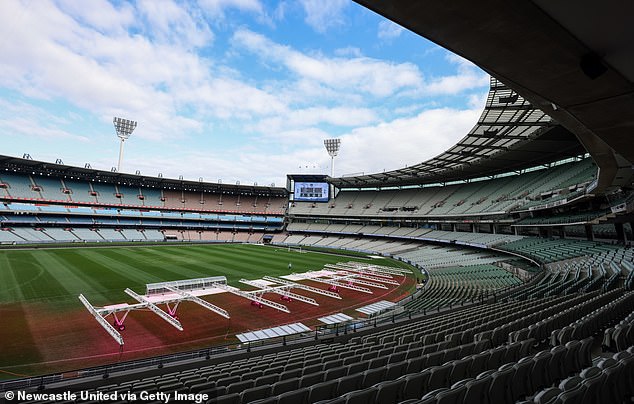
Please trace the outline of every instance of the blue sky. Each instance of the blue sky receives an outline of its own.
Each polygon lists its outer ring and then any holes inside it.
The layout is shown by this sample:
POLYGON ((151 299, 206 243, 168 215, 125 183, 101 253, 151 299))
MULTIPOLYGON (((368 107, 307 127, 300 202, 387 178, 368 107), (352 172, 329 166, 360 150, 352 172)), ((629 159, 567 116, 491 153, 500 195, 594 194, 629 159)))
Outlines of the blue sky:
POLYGON ((479 117, 488 87, 488 76, 472 64, 348 0, 205 0, 191 1, 151 0, 131 2, 98 0, 22 1, 0 1, 0 154, 20 157, 27 152, 36 160, 53 161, 60 157, 64 163, 109 170, 118 160, 118 142, 111 122, 114 115, 138 121, 138 127, 126 145, 122 171, 216 181, 283 185, 286 173, 311 172, 329 173, 329 159, 322 140, 334 136, 342 139, 341 151, 336 163, 336 175, 377 172, 411 165, 438 154, 464 136, 479 117))

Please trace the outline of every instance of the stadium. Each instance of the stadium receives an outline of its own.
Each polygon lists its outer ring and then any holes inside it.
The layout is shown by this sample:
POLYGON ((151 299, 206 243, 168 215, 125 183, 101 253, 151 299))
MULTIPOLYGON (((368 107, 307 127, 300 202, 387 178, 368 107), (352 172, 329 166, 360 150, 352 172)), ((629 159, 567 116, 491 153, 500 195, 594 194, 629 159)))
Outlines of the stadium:
MULTIPOLYGON (((246 185, 144 176, 0 155, 0 339, 0 392, 7 402, 45 402, 374 403, 630 403, 634 397, 634 217, 632 121, 633 98, 632 34, 625 31, 634 8, 617 2, 468 2, 355 0, 359 4, 475 63, 491 76, 484 110, 469 132, 441 154, 405 168, 358 175, 286 173, 286 187, 246 185)), ((137 123, 115 119, 116 133, 129 136, 137 123)), ((325 146, 334 160, 340 143, 329 138, 325 146)))

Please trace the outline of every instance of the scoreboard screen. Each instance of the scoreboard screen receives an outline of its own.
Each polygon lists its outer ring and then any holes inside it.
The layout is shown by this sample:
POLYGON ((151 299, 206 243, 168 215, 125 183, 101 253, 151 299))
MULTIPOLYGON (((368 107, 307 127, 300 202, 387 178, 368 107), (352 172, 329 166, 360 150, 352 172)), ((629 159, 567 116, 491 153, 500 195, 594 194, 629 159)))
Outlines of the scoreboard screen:
POLYGON ((329 198, 329 184, 325 182, 294 182, 294 200, 297 201, 322 202, 328 202, 329 198))

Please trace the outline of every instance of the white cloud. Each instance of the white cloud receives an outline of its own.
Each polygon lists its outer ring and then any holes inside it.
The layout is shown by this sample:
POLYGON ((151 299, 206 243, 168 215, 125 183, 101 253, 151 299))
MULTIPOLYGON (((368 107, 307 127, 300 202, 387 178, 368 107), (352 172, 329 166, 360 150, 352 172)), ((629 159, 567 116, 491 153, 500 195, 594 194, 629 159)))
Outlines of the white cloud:
POLYGON ((387 96, 405 88, 420 87, 422 83, 422 77, 418 67, 410 63, 394 63, 365 57, 343 58, 329 58, 322 56, 309 56, 294 50, 288 46, 280 45, 257 33, 242 28, 234 34, 234 43, 258 55, 268 62, 272 61, 283 64, 288 69, 300 77, 322 83, 333 88, 358 90, 377 96, 387 96))
POLYGON ((330 28, 342 25, 345 21, 343 15, 344 8, 349 4, 349 0, 300 0, 306 15, 305 18, 306 23, 316 31, 322 33, 326 32, 330 28))
POLYGON ((400 36, 404 29, 403 27, 389 20, 383 20, 379 22, 377 35, 379 39, 384 40, 391 40, 396 38, 400 36))
POLYGON ((362 171, 369 173, 402 168, 406 165, 412 165, 422 162, 439 154, 451 146, 466 134, 477 121, 482 109, 457 110, 448 108, 426 110, 413 117, 400 118, 373 126, 358 128, 345 135, 341 136, 342 144, 338 164, 338 175, 362 171))
POLYGON ((259 0, 198 0, 199 5, 208 13, 213 16, 218 17, 224 16, 224 10, 231 8, 238 9, 242 11, 252 12, 258 14, 263 14, 263 6, 259 0))
POLYGON ((203 46, 209 43, 213 37, 212 33, 204 19, 193 10, 189 10, 171 0, 163 0, 159 2, 152 0, 142 0, 137 3, 138 11, 147 19, 149 27, 151 30, 150 34, 160 42, 167 43, 176 43, 181 47, 186 48, 203 46))
MULTIPOLYGON (((293 129, 316 126, 322 124, 332 125, 342 127, 353 127, 367 125, 377 121, 377 117, 374 111, 364 108, 340 107, 327 108, 323 107, 312 107, 310 108, 293 110, 284 115, 275 116, 263 119, 257 125, 257 130, 261 133, 275 137, 281 132, 288 140, 288 133, 294 133, 290 130, 293 129)), ((304 134, 304 132, 294 132, 298 134, 304 134)))
POLYGON ((461 57, 451 53, 447 53, 447 60, 457 66, 458 70, 456 74, 447 76, 443 76, 432 79, 426 85, 425 91, 429 94, 433 95, 440 94, 455 94, 472 89, 487 86, 489 80, 489 76, 467 60, 461 57))
MULTIPOLYGON (((342 141, 340 152, 336 162, 336 176, 362 172, 367 174, 402 168, 406 165, 416 164, 438 155, 464 136, 476 122, 481 112, 481 108, 460 110, 445 108, 424 111, 413 117, 396 119, 370 126, 354 129, 339 137, 342 141)), ((329 174, 330 159, 323 146, 323 139, 331 136, 318 129, 306 129, 284 132, 282 141, 289 146, 293 146, 297 139, 306 139, 301 147, 284 147, 275 152, 261 153, 258 147, 247 146, 222 154, 185 151, 180 159, 171 159, 167 156, 155 156, 154 160, 143 156, 129 156, 128 161, 133 160, 143 173, 156 173, 160 171, 167 177, 177 178, 180 174, 191 180, 203 176, 207 181, 222 177, 224 184, 239 181, 244 184, 253 181, 263 184, 274 182, 279 185, 285 184, 285 173, 298 173, 298 167, 309 166, 309 170, 329 174), (206 178, 207 173, 213 173, 214 178, 206 178)))
POLYGON ((120 33, 135 23, 134 9, 131 5, 124 3, 116 7, 106 0, 92 0, 89 8, 84 3, 73 0, 60 0, 59 3, 61 9, 79 21, 94 28, 100 32, 105 33, 120 33))
MULTIPOLYGON (((0 2, 0 37, 6 38, 0 42, 0 85, 31 97, 46 99, 63 99, 106 120, 114 115, 123 115, 143 122, 134 134, 139 137, 149 139, 166 139, 201 130, 201 120, 216 117, 224 118, 237 116, 267 114, 286 110, 284 103, 265 91, 230 77, 212 62, 190 49, 193 45, 203 45, 212 38, 210 31, 201 21, 190 16, 189 11, 172 2, 161 2, 162 8, 155 6, 155 2, 139 2, 140 11, 148 21, 139 28, 151 32, 158 41, 122 30, 108 36, 81 22, 94 17, 88 12, 76 6, 72 11, 78 18, 73 18, 50 2, 41 1, 35 6, 31 3, 0 2), (180 41, 191 42, 186 47, 180 41)), ((129 12, 129 8, 105 9, 113 15, 108 20, 116 20, 117 12, 125 22, 129 12)))

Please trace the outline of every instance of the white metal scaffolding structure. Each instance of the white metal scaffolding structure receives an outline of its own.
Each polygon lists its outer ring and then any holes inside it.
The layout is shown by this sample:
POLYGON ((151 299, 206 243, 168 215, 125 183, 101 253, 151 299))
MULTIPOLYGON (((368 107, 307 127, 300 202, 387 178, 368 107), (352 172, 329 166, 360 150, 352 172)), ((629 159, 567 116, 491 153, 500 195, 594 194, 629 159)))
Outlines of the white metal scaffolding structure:
POLYGON ((321 289, 317 288, 307 285, 305 285, 287 280, 273 277, 269 276, 264 276, 263 279, 269 281, 292 286, 296 288, 327 296, 332 298, 341 299, 340 295, 334 292, 321 289))
POLYGON ((312 305, 319 306, 319 304, 314 299, 310 298, 291 292, 290 290, 293 286, 289 285, 271 286, 267 286, 263 287, 261 284, 256 281, 252 281, 244 279, 239 280, 241 283, 260 288, 259 290, 247 292, 245 293, 259 294, 261 295, 265 293, 273 293, 307 303, 312 305))
POLYGON ((146 307, 152 311, 171 325, 180 331, 184 331, 179 321, 169 314, 162 310, 157 306, 146 298, 147 297, 142 296, 128 288, 123 291, 141 303, 146 304, 146 307))
POLYGON ((228 319, 230 318, 229 313, 225 310, 189 293, 169 286, 164 286, 169 290, 181 295, 184 299, 195 303, 228 319))
POLYGON ((236 288, 231 287, 227 285, 217 284, 216 287, 223 289, 226 291, 241 297, 248 299, 252 301, 257 302, 263 305, 271 307, 283 312, 290 313, 290 310, 284 305, 274 302, 252 293, 246 292, 236 288))

